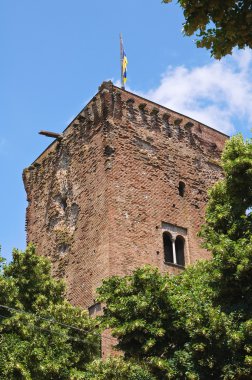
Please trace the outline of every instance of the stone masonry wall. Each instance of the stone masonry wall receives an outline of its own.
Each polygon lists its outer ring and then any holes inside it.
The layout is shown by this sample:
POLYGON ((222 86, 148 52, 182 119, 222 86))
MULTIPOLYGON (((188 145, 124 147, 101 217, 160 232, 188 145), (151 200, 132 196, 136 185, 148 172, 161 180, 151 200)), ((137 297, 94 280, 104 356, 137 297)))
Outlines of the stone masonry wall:
POLYGON ((89 307, 95 303, 95 290, 101 283, 102 278, 115 274, 123 275, 131 272, 134 268, 147 264, 155 265, 163 272, 179 273, 182 268, 164 263, 162 228, 166 223, 183 228, 186 232, 186 266, 201 258, 208 258, 209 254, 201 248, 197 233, 204 219, 204 211, 209 187, 221 177, 222 173, 219 164, 220 154, 227 136, 189 118, 142 98, 113 86, 111 82, 105 82, 95 96, 62 134, 62 138, 52 144, 29 168, 24 170, 24 181, 28 199, 27 218, 27 240, 35 243, 40 254, 50 257, 55 275, 66 279, 68 299, 74 304, 89 307), (178 187, 181 180, 185 185, 185 192, 183 198, 179 194, 178 187))

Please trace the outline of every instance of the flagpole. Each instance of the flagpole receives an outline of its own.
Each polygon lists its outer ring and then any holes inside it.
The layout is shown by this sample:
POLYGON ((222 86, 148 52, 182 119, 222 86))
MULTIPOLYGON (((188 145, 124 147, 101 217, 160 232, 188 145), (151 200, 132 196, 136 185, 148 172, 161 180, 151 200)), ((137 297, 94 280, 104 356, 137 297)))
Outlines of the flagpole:
POLYGON ((124 89, 125 89, 124 85, 123 74, 123 48, 122 33, 120 33, 120 57, 121 73, 121 88, 124 89))

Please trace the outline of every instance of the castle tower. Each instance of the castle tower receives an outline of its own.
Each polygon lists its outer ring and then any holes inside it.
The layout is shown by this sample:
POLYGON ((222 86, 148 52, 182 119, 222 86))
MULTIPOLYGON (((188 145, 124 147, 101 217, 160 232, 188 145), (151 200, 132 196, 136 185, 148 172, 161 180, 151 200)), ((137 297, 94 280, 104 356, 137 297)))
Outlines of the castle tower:
POLYGON ((200 247, 200 241, 197 234, 204 219, 204 211, 207 200, 207 191, 222 175, 219 160, 227 136, 196 121, 115 86, 110 82, 104 82, 94 97, 66 129, 35 161, 30 167, 24 170, 23 176, 28 199, 27 216, 27 240, 36 244, 38 253, 49 257, 52 262, 55 276, 66 279, 67 287, 67 297, 72 304, 90 308, 91 314, 96 312, 100 305, 95 305, 96 289, 104 278, 115 274, 122 275, 128 274, 137 267, 148 264, 158 267, 162 272, 179 273, 186 266, 201 258, 208 258, 210 254, 200 247))

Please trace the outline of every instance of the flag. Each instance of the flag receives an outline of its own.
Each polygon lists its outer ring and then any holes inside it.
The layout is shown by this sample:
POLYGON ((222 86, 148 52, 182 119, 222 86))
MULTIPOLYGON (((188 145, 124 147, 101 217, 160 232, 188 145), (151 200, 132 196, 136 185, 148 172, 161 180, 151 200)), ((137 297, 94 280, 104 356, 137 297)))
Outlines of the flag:
POLYGON ((128 62, 127 58, 123 45, 122 34, 120 34, 120 48, 121 66, 121 85, 123 89, 125 85, 125 84, 127 80, 127 68, 128 62))
POLYGON ((122 66, 123 80, 123 82, 124 86, 127 80, 127 66, 128 62, 127 57, 123 48, 122 66))

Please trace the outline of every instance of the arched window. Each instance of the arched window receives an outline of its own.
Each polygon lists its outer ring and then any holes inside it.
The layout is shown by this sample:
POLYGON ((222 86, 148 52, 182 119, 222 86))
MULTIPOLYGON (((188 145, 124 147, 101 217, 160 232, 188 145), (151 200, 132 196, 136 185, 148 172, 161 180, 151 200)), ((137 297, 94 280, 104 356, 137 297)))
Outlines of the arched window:
POLYGON ((173 253, 172 240, 171 236, 168 232, 164 232, 163 234, 163 238, 164 254, 164 261, 167 262, 173 263, 173 253))
POLYGON ((164 263, 168 264, 172 264, 179 267, 185 267, 186 260, 185 255, 187 251, 187 229, 182 227, 165 222, 162 222, 162 236, 163 240, 164 258, 164 263))
POLYGON ((175 243, 176 256, 177 262, 178 265, 185 266, 185 258, 184 251, 185 241, 183 237, 178 235, 176 238, 175 243))

